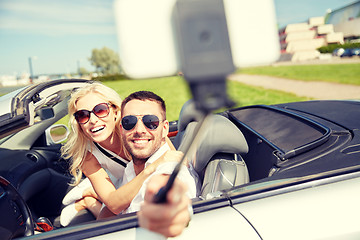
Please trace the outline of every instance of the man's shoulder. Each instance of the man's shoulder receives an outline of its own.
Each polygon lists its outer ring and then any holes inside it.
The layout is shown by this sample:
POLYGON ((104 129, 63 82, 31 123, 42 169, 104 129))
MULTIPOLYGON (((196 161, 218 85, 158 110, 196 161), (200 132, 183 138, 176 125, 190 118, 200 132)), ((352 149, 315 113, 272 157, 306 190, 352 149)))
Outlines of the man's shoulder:
POLYGON ((166 143, 164 144, 160 147, 159 148, 158 150, 154 152, 152 156, 147 160, 147 164, 150 164, 154 162, 158 159, 164 154, 168 151, 171 150, 169 145, 166 143))

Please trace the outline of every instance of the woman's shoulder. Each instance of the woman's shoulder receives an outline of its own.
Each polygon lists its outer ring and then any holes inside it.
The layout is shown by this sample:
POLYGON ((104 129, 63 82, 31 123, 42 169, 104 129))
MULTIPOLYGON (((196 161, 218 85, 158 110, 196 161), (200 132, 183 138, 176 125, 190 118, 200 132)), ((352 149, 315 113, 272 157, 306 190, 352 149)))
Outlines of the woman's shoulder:
POLYGON ((101 168, 101 166, 100 164, 92 153, 88 152, 85 157, 82 166, 82 170, 85 175, 88 176, 90 170, 91 173, 92 172, 96 169, 101 168))
POLYGON ((98 162, 96 158, 91 152, 87 152, 84 158, 84 164, 85 162, 89 163, 87 162, 91 162, 95 161, 98 162))

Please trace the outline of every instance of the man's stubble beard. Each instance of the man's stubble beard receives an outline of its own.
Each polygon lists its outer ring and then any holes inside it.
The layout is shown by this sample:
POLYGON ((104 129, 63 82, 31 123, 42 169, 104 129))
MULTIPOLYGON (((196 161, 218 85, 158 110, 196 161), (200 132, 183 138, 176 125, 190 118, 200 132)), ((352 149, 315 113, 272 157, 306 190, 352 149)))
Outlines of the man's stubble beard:
POLYGON ((147 161, 160 147, 159 145, 156 149, 147 156, 145 157, 140 157, 134 156, 136 155, 131 152, 130 153, 132 157, 132 162, 133 160, 134 165, 141 166, 139 165, 144 165, 147 161))
MULTIPOLYGON (((131 156, 132 158, 133 164, 137 166, 145 165, 146 161, 165 143, 165 138, 160 140, 160 141, 156 149, 155 149, 150 153, 146 156, 139 156, 139 154, 134 154, 134 152, 138 150, 131 148, 130 144, 126 141, 126 137, 122 136, 121 137, 125 148, 131 156)), ((141 136, 135 135, 139 137, 141 136)))
POLYGON ((149 158, 150 157, 146 158, 142 158, 144 159, 136 158, 134 155, 130 154, 132 155, 133 163, 133 164, 137 166, 144 165, 149 158))

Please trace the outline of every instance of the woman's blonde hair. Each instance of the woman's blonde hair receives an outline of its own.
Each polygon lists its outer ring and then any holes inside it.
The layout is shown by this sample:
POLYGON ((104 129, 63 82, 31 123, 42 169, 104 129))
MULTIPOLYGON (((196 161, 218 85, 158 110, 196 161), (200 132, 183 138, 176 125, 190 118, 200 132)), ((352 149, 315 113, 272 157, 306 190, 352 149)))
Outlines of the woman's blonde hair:
MULTIPOLYGON (((66 159, 71 159, 70 172, 74 177, 74 185, 77 185, 80 181, 82 177, 82 167, 85 156, 86 157, 87 153, 92 151, 91 146, 92 140, 84 134, 80 126, 73 115, 76 111, 76 104, 79 99, 85 96, 90 93, 95 93, 99 95, 113 107, 116 113, 115 126, 114 132, 118 137, 118 139, 121 139, 120 135, 121 107, 121 99, 117 92, 99 82, 92 82, 87 86, 79 89, 72 94, 70 99, 68 103, 68 107, 69 123, 72 130, 66 143, 61 149, 62 157, 66 159)), ((120 144, 122 149, 124 144, 120 144)), ((123 151, 123 149, 118 150, 123 151)))

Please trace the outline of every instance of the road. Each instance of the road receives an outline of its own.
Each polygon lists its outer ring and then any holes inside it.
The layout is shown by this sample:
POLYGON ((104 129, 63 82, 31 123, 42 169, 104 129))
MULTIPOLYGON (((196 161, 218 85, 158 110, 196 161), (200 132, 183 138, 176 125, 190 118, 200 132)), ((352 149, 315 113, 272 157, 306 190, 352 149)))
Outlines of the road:
MULTIPOLYGON (((360 86, 327 82, 313 81, 310 82, 266 76, 240 74, 233 74, 228 77, 228 79, 241 82, 245 84, 255 86, 292 93, 298 96, 309 97, 315 99, 321 100, 334 99, 338 100, 349 99, 360 99, 360 86)), ((314 60, 299 62, 280 62, 273 64, 274 66, 289 65, 298 65, 305 64, 303 65, 322 64, 343 64, 360 63, 360 57, 344 58, 333 57, 333 58, 326 60, 314 60)))
POLYGON ((295 94, 295 95, 303 97, 309 97, 315 99, 321 100, 334 99, 338 100, 349 99, 360 99, 360 86, 351 85, 334 83, 315 81, 310 82, 288 79, 279 78, 275 77, 254 75, 240 74, 233 74, 228 77, 228 79, 240 82, 249 85, 261 87, 268 89, 278 90, 295 94))

